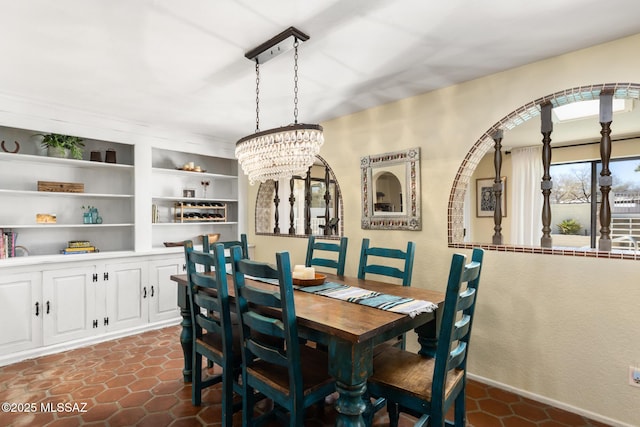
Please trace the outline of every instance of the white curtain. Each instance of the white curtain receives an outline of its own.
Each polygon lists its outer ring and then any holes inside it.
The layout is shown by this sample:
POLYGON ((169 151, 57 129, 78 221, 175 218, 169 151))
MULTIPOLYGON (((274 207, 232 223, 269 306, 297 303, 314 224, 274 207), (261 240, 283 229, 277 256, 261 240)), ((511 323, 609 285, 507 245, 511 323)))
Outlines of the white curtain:
POLYGON ((512 197, 511 234, 512 245, 520 245, 539 246, 542 233, 542 209, 543 199, 540 185, 543 176, 542 153, 542 146, 517 149, 511 150, 512 162, 512 174, 511 193, 512 197))

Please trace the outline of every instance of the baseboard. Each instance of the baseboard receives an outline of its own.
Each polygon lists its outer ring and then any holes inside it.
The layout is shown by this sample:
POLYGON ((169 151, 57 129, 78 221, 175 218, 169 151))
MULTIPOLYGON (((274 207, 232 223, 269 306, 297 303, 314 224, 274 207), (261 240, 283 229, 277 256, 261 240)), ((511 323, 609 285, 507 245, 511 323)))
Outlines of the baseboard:
POLYGON ((530 392, 515 388, 511 386, 482 377, 468 373, 468 378, 481 383, 513 393, 523 397, 573 413, 577 414, 613 427, 635 427, 635 426, 594 413, 583 409, 530 392))
POLYGON ((182 317, 175 318, 142 325, 130 328, 109 332, 95 336, 80 339, 48 346, 45 346, 0 356, 0 367, 20 362, 26 360, 66 351, 83 347, 124 337, 180 324, 182 317))

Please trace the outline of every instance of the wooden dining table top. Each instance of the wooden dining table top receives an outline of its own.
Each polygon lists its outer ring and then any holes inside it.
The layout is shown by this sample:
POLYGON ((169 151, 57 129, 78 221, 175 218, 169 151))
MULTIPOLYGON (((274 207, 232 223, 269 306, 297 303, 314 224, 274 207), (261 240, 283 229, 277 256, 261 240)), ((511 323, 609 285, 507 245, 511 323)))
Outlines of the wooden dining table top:
MULTIPOLYGON (((337 299, 297 290, 294 294, 295 309, 299 327, 306 328, 353 343, 359 343, 367 341, 388 331, 396 329, 406 323, 414 323, 410 316, 337 299)), ((430 301, 441 307, 444 300, 443 292, 414 287, 405 287, 398 284, 392 284, 379 281, 340 276, 324 272, 327 281, 358 287, 386 294, 430 301)), ((246 278, 254 286, 269 290, 275 289, 275 285, 246 278)), ((187 285, 187 274, 171 275, 172 280, 183 286, 187 285)), ((228 275, 228 286, 230 298, 234 301, 235 295, 232 278, 228 275)), ((428 315, 433 318, 433 313, 428 315)))

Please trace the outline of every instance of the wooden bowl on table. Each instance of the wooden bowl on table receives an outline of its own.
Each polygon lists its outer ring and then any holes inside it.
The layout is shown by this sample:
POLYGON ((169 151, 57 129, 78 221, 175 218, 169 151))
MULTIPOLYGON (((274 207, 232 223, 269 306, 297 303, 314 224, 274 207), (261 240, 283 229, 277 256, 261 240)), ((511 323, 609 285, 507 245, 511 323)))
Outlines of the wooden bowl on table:
POLYGON ((314 286, 323 284, 326 279, 326 275, 318 273, 315 273, 315 278, 311 279, 304 279, 294 278, 292 279, 293 283, 294 284, 292 285, 305 287, 306 286, 314 286))

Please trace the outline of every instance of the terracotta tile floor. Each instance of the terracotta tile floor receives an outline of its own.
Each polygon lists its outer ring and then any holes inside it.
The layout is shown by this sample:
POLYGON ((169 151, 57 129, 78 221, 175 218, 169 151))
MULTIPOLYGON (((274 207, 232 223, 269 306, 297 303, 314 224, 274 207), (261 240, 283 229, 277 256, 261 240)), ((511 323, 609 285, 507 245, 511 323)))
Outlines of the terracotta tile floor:
MULTIPOLYGON (((193 407, 190 400, 191 386, 182 382, 182 352, 179 343, 180 327, 176 326, 22 362, 0 368, 0 401, 18 404, 33 404, 39 410, 34 413, 0 413, 0 426, 153 426, 220 426, 220 394, 219 385, 204 392, 202 407, 193 407), (58 404, 63 404, 59 412, 39 411, 42 403, 56 409, 58 404)), ((602 426, 603 424, 472 381, 469 385, 467 394, 468 424, 476 427, 519 427, 602 426)), ((308 410, 306 426, 334 426, 335 414, 332 406, 326 405, 308 410)), ((376 426, 387 425, 387 414, 379 413, 375 421, 376 426)), ((410 417, 402 416, 401 427, 412 425, 410 417)), ((234 416, 234 423, 239 426, 241 413, 234 416)))

